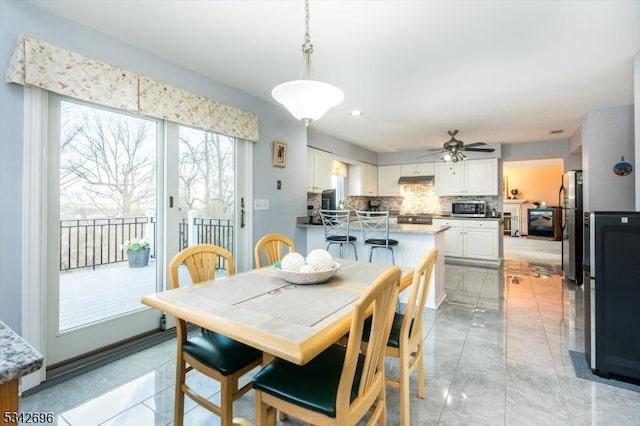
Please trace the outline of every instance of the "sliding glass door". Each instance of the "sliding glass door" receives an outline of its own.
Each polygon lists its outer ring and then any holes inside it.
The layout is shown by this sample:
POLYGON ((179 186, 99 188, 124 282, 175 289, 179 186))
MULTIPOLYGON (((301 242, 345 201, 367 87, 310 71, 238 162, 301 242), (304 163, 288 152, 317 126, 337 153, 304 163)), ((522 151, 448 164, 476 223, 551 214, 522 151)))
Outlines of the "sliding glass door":
POLYGON ((145 307, 139 302, 143 296, 157 291, 162 285, 161 229, 158 220, 158 166, 162 135, 162 122, 50 96, 50 100, 49 217, 49 254, 47 365, 56 364, 123 340, 157 329, 160 322, 160 313, 145 307))
MULTIPOLYGON (((245 226, 248 217, 244 207, 251 175, 246 166, 252 160, 250 143, 210 132, 82 103, 51 95, 49 99, 49 144, 47 202, 47 265, 46 364, 50 367, 158 329, 162 323, 161 313, 140 303, 141 297, 165 289, 167 262, 179 251, 193 244, 216 244, 233 252, 237 271, 251 266, 250 232, 245 226)), ((220 274, 226 274, 227 265, 220 263, 220 274)))

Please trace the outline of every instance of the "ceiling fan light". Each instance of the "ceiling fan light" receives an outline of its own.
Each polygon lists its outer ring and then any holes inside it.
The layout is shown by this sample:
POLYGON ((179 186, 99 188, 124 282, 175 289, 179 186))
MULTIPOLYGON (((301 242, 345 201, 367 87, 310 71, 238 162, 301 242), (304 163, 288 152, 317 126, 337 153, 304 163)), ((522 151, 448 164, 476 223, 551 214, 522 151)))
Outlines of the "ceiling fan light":
POLYGON ((331 108, 338 105, 344 100, 344 93, 337 87, 325 82, 314 80, 306 80, 302 79, 285 82, 274 87, 271 94, 274 99, 281 104, 296 118, 304 122, 308 126, 311 122, 319 119, 331 108))
POLYGON ((447 154, 446 152, 442 158, 444 162, 449 162, 454 161, 454 162, 458 160, 453 160, 453 158, 451 154, 447 152, 447 154))

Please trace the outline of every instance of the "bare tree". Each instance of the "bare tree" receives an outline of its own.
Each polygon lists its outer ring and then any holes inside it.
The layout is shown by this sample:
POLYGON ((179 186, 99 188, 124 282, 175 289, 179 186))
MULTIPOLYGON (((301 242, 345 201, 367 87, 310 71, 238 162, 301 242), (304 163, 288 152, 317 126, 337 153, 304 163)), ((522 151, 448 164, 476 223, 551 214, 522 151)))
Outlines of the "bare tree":
POLYGON ((60 183, 64 191, 62 197, 68 208, 76 214, 87 215, 88 206, 99 215, 128 217, 142 214, 145 208, 152 208, 155 197, 155 122, 105 111, 70 103, 63 103, 63 124, 61 130, 61 172, 60 183))
POLYGON ((234 190, 234 144, 230 138, 217 134, 185 128, 181 128, 180 147, 180 206, 186 210, 198 209, 203 217, 229 219, 233 218, 234 190))

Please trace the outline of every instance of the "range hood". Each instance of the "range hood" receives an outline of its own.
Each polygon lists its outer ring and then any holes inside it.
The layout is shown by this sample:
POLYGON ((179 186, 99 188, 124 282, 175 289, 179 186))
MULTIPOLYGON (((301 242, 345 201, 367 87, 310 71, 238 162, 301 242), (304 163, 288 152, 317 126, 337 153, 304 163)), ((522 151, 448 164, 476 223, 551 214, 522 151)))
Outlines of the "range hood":
POLYGON ((399 184, 410 184, 429 183, 433 183, 434 181, 434 176, 432 175, 426 175, 424 176, 403 176, 399 178, 398 183, 399 184))

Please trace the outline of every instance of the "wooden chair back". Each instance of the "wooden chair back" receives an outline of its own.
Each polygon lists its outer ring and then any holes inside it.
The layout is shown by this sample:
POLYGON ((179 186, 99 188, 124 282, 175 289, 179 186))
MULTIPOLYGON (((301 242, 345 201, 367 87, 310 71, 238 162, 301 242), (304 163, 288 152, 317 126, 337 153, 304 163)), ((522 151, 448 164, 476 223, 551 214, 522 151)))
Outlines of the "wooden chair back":
POLYGON ((371 407, 375 405, 374 417, 386 413, 382 407, 385 403, 384 398, 385 393, 384 360, 386 344, 390 334, 391 324, 395 309, 401 275, 401 269, 395 266, 386 270, 362 296, 356 301, 347 343, 347 349, 336 400, 336 424, 343 424, 339 419, 345 420, 349 419, 346 424, 355 424, 371 407), (350 395, 359 359, 361 355, 361 350, 365 320, 371 315, 372 319, 368 342, 364 356, 362 373, 355 401, 350 402, 350 395))
POLYGON ((214 280, 220 258, 224 259, 226 265, 227 275, 233 275, 235 271, 232 253, 221 247, 209 244, 198 244, 186 248, 177 254, 170 262, 168 267, 169 273, 169 287, 172 289, 179 287, 179 265, 185 264, 189 272, 193 284, 214 280))
POLYGON ((408 300, 400 333, 400 345, 404 342, 410 347, 415 347, 418 341, 423 338, 422 334, 423 326, 424 310, 429 292, 431 280, 438 254, 438 250, 433 247, 418 264, 414 271, 412 283, 410 287, 410 294, 408 300))
POLYGON ((280 260, 287 254, 295 251, 295 246, 293 241, 285 235, 274 233, 263 236, 257 243, 254 250, 256 267, 259 268, 271 265, 277 261, 280 260), (266 263, 263 263, 263 253, 266 258, 266 263), (289 252, 285 253, 285 248, 287 248, 289 252))

